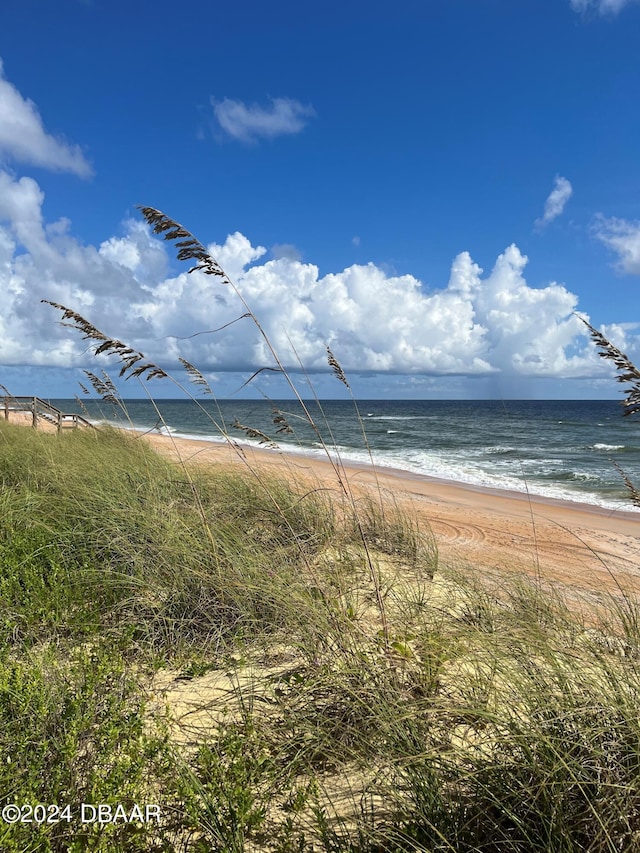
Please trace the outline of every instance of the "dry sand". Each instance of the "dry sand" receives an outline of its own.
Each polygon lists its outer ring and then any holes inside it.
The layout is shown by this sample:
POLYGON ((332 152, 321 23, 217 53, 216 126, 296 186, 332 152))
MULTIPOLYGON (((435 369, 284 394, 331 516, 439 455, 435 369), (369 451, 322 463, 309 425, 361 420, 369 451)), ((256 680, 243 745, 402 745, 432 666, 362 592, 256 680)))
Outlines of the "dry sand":
MULTIPOLYGON (((436 537, 441 562, 451 566, 470 566, 498 576, 502 573, 523 572, 564 588, 566 593, 619 593, 621 587, 626 591, 640 593, 640 513, 605 510, 590 505, 542 498, 519 493, 474 487, 386 468, 378 469, 350 464, 344 470, 347 481, 356 493, 367 492, 377 496, 379 483, 385 500, 393 501, 415 516, 420 526, 431 529, 436 537)), ((148 439, 157 450, 175 459, 202 464, 231 465, 266 469, 297 481, 316 481, 339 496, 341 490, 330 462, 293 453, 242 446, 242 450, 217 443, 148 435, 148 439)))
MULTIPOLYGON (((9 414, 8 422, 14 425, 32 426, 33 420, 32 412, 26 411, 10 411, 9 414)), ((57 432, 57 426, 47 421, 42 418, 38 418, 38 429, 47 432, 57 432)), ((0 417, 4 422, 4 411, 0 408, 0 417)))

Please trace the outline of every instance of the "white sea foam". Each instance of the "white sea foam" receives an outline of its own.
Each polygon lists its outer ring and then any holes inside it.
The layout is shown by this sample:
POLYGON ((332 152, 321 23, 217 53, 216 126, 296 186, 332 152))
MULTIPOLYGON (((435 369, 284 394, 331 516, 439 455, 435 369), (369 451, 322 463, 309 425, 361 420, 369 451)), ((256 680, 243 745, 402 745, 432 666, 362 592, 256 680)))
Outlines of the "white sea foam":
POLYGON ((368 414, 369 419, 376 421, 379 420, 408 421, 409 420, 426 420, 430 419, 430 416, 419 415, 411 416, 404 416, 384 415, 380 416, 368 414))
MULTIPOLYGON (((623 499, 618 500, 606 500, 599 493, 578 489, 578 484, 598 480, 598 476, 583 472, 574 472, 572 479, 577 483, 575 487, 547 483, 543 484, 532 482, 533 473, 526 479, 510 464, 501 465, 499 470, 487 471, 469 462, 463 461, 452 453, 409 450, 405 451, 388 451, 383 454, 374 451, 374 464, 380 468, 389 468, 466 485, 525 493, 572 502, 587 503, 609 509, 640 512, 623 499)), ((370 466, 369 452, 340 445, 330 448, 319 446, 305 448, 295 444, 281 443, 276 450, 303 456, 326 459, 328 454, 331 458, 370 466)), ((185 434, 179 436, 204 441, 225 442, 222 436, 198 436, 185 434)), ((238 444, 264 448, 257 441, 233 436, 233 441, 238 444)), ((540 473, 540 468, 536 464, 536 471, 540 473)), ((554 463, 559 460, 545 460, 554 463)), ((533 465, 532 460, 526 460, 533 465)), ((496 467, 492 462, 492 469, 496 467)))
MULTIPOLYGON (((507 490, 576 502, 588 503, 610 509, 639 512, 622 497, 617 500, 588 489, 587 483, 602 479, 595 474, 582 471, 572 471, 571 480, 575 485, 568 483, 535 482, 536 476, 556 473, 562 459, 524 459, 523 467, 527 474, 526 482, 521 473, 521 465, 503 455, 518 450, 510 445, 497 444, 481 450, 483 454, 492 453, 491 461, 485 458, 485 468, 470 456, 461 456, 460 450, 428 450, 405 447, 381 452, 374 451, 375 464, 381 468, 394 468, 415 474, 473 486, 507 490)), ((340 445, 328 451, 333 458, 341 457, 344 461, 368 465, 370 460, 368 451, 340 445)), ((307 447, 281 442, 278 450, 317 458, 326 458, 327 451, 323 446, 307 447)), ((229 440, 220 434, 196 434, 178 431, 170 425, 168 432, 175 437, 202 442, 225 443, 229 440)), ((257 441, 233 434, 230 439, 238 445, 260 447, 257 441)), ((589 446, 594 450, 618 450, 626 446, 599 443, 589 446)), ((411 420, 420 416, 391 416, 378 416, 378 420, 411 420)), ((137 431, 148 432, 150 428, 136 427, 137 431)))
MULTIPOLYGON (((576 488, 554 484, 546 484, 533 483, 514 473, 507 473, 502 470, 494 474, 469 464, 465 464, 452 455, 410 451, 384 454, 374 453, 374 463, 380 468, 393 468, 415 474, 423 475, 466 485, 512 491, 567 501, 592 504, 603 508, 630 511, 640 511, 624 500, 607 500, 597 493, 577 488, 577 484, 593 479, 591 475, 575 478, 576 488)), ((361 464, 370 464, 369 453, 341 447, 339 456, 346 462, 355 462, 361 464)), ((299 448, 298 452, 305 453, 304 448, 299 448)), ((281 449, 289 450, 289 446, 281 449)))
MULTIPOLYGON (((135 431, 144 433, 157 432, 178 439, 187 439, 192 441, 209 442, 220 444, 227 444, 229 440, 220 434, 206 434, 182 432, 170 426, 167 432, 162 426, 160 429, 151 429, 148 427, 134 427, 135 431)), ((240 444, 257 444, 257 442, 251 442, 235 435, 231 437, 233 442, 240 444)))

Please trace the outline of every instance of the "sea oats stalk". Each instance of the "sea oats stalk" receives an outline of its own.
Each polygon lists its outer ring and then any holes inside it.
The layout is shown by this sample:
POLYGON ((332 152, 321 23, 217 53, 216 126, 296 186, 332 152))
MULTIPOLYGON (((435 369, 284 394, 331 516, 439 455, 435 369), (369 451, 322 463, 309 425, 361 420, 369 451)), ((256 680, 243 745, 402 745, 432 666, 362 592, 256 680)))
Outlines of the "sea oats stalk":
MULTIPOLYGON (((58 303, 41 300, 64 313, 61 324, 80 332, 84 340, 94 341, 94 353, 115 356, 121 363, 120 376, 127 380, 133 378, 140 380, 168 379, 192 400, 201 410, 235 451, 264 491, 265 496, 272 503, 275 514, 282 519, 308 571, 313 575, 315 570, 303 543, 297 535, 289 517, 289 506, 281 500, 282 496, 267 476, 250 461, 242 449, 227 432, 221 414, 219 424, 202 405, 183 385, 156 363, 147 359, 141 352, 100 330, 90 321, 74 310, 58 303)), ((210 546, 210 552, 215 559, 218 571, 222 571, 222 557, 209 519, 191 469, 184 463, 178 450, 178 455, 200 516, 203 530, 210 546)), ((103 400, 120 406, 126 415, 126 409, 113 382, 103 370, 102 378, 90 372, 85 371, 92 385, 103 400)), ((185 359, 180 359, 190 381, 214 396, 211 388, 200 370, 185 359)), ((263 433, 238 422, 232 426, 265 443, 271 443, 271 439, 263 433)), ((195 254, 190 256, 209 258, 208 270, 214 268, 220 271, 212 274, 225 275, 205 252, 197 249, 197 240, 187 241, 195 254)), ((147 382, 143 382, 142 386, 153 407, 161 424, 167 426, 155 400, 149 392, 147 382)), ((343 492, 349 497, 355 511, 355 502, 337 468, 333 462, 343 492)), ((277 368, 265 367, 255 372, 246 384, 265 369, 285 373, 280 362, 277 368)), ((314 427, 320 439, 320 434, 302 400, 298 397, 309 423, 314 427)), ((169 238, 186 233, 178 227, 169 232, 169 238)), ((333 630, 340 633, 340 619, 337 613, 333 630)), ((371 574, 375 572, 371 558, 367 551, 371 574)), ((386 624, 382 609, 381 617, 386 637, 386 624)), ((253 314, 248 313, 257 325, 261 329, 253 314)), ((295 392, 293 384, 287 375, 287 380, 295 392)), ((378 592, 379 603, 383 607, 383 602, 378 592)), ((169 433, 170 441, 176 441, 169 433)), ((185 250, 183 245, 179 258, 185 250)), ((313 489, 306 494, 313 495, 313 489)))
MULTIPOLYGON (((221 284, 228 286, 234 293, 246 311, 237 320, 248 318, 254 323, 277 367, 263 366, 254 372, 250 378, 243 383, 240 390, 249 384, 257 376, 263 372, 277 372, 283 376, 301 407, 309 424, 315 429, 322 444, 324 444, 311 415, 285 368, 277 352, 258 318, 252 310, 241 292, 213 257, 191 232, 162 212, 154 208, 139 206, 141 213, 154 232, 168 241, 177 240, 177 260, 194 260, 198 262, 188 270, 190 274, 197 271, 206 275, 218 277, 221 284)), ((334 468, 343 492, 349 494, 341 473, 330 455, 329 460, 334 468)))
POLYGON ((632 383, 631 388, 627 390, 627 396, 622 402, 624 416, 626 416, 640 412, 640 371, 623 352, 616 347, 600 332, 593 327, 582 317, 576 315, 588 327, 591 338, 599 349, 599 354, 602 358, 613 361, 615 367, 618 372, 617 381, 623 383, 632 383))
MULTIPOLYGON (((146 360, 143 354, 118 339, 109 337, 76 311, 58 303, 44 299, 40 301, 63 312, 60 324, 80 332, 83 340, 94 341, 94 355, 106 354, 116 356, 121 363, 119 376, 127 380, 133 378, 149 380, 156 379, 169 379, 181 388, 181 386, 158 365, 152 361, 146 360)), ((94 388, 104 401, 120 407, 126 415, 126 408, 113 382, 106 372, 103 372, 102 379, 89 371, 84 371, 94 388)), ((212 535, 196 488, 188 472, 185 472, 192 485, 193 497, 201 512, 205 534, 210 538, 213 545, 212 535)), ((148 397, 154 408, 160 422, 166 427, 164 419, 153 398, 145 388, 148 397)), ((218 554, 214 547, 213 553, 218 554)))
MULTIPOLYGON (((336 463, 321 436, 312 416, 304 402, 265 330, 241 292, 218 263, 192 233, 160 211, 154 208, 139 206, 141 213, 154 232, 168 241, 176 241, 178 260, 195 261, 195 265, 187 272, 192 273, 197 271, 209 276, 213 276, 233 291, 246 311, 242 316, 249 318, 253 322, 273 359, 277 367, 264 366, 258 369, 241 387, 244 387, 263 371, 272 371, 281 373, 302 409, 309 425, 314 429, 337 477, 340 487, 352 506, 356 523, 362 534, 362 540, 367 556, 367 561, 375 588, 384 641, 388 648, 389 636, 384 604, 376 569, 369 551, 365 535, 359 522, 356 503, 352 492, 347 484, 343 467, 336 463)), ((327 348, 330 367, 339 380, 349 389, 349 384, 343 371, 330 349, 327 348)), ((270 440, 263 434, 255 435, 262 442, 270 440)), ((236 428, 249 432, 247 427, 237 423, 236 428)))
MULTIPOLYGON (((612 361, 618 373, 616 380, 622 383, 631 383, 631 387, 625 391, 627 395, 622 402, 624 416, 640 413, 640 371, 623 352, 616 347, 600 332, 592 326, 580 315, 576 315, 587 327, 593 341, 599 349, 600 357, 612 361)), ((614 466, 621 476, 629 492, 632 504, 640 508, 640 491, 632 482, 628 476, 618 464, 613 462, 614 466)))
MULTIPOLYGON (((116 356, 121 362, 120 376, 129 379, 168 379, 192 400, 206 415, 222 435, 237 452, 261 486, 286 524, 288 520, 286 509, 279 504, 276 492, 258 470, 253 468, 242 451, 227 433, 221 414, 219 424, 215 421, 198 400, 187 391, 182 384, 154 362, 145 359, 143 354, 119 340, 108 336, 76 311, 48 300, 42 301, 63 312, 62 325, 81 332, 84 340, 96 341, 94 350, 97 355, 103 353, 116 356)), ((209 542, 219 570, 221 566, 219 552, 210 522, 199 491, 191 471, 181 459, 184 473, 191 489, 193 499, 200 515, 203 531, 209 542)), ((126 407, 109 375, 102 370, 102 378, 89 371, 84 371, 93 387, 103 400, 120 407, 128 418, 126 407)), ((206 392, 213 394, 212 390, 201 372, 185 359, 180 359, 191 381, 200 386, 204 386, 206 392)), ((159 422, 166 428, 167 426, 155 400, 143 382, 142 386, 155 410, 159 422)), ((169 432, 170 441, 175 441, 169 432)), ((302 557, 306 556, 301 548, 302 557)))
POLYGON ((81 332, 83 340, 89 340, 98 342, 94 349, 95 355, 106 354, 116 355, 121 362, 120 377, 126 378, 143 377, 147 380, 167 377, 165 371, 153 362, 144 362, 145 356, 121 341, 107 336, 81 315, 72 309, 49 300, 40 300, 63 312, 63 317, 59 324, 81 332))

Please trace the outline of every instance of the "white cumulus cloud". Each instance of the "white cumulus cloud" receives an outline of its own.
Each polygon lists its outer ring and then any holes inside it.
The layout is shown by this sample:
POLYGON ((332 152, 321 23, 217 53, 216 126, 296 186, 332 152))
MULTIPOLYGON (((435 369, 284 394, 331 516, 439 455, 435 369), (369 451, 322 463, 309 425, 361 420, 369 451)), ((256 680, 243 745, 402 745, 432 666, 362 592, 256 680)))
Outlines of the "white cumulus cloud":
MULTIPOLYGON (((524 276, 527 259, 514 244, 505 249, 486 276, 467 251, 454 258, 448 282, 429 290, 415 276, 393 274, 370 262, 320 276, 318 266, 287 256, 269 259, 266 248, 252 245, 248 238, 237 231, 209 249, 241 291, 286 367, 296 370, 299 358, 309 371, 327 370, 325 345, 329 344, 344 368, 353 375, 383 373, 430 376, 577 377, 606 375, 605 369, 574 313, 578 297, 555 281, 542 288, 531 288, 524 276)), ((126 221, 123 234, 106 239, 98 248, 75 240, 66 219, 46 225, 42 215, 43 194, 35 181, 0 173, 0 365, 96 368, 95 359, 80 336, 55 323, 59 316, 40 299, 55 301, 77 310, 105 332, 127 342, 168 369, 177 368, 180 355, 207 372, 252 371, 274 363, 256 325, 248 317, 234 322, 245 310, 230 287, 203 273, 167 275, 167 245, 154 238, 141 221, 126 221), (232 324, 216 334, 194 334, 215 329, 232 324)), ((625 348, 632 354, 636 334, 619 327, 625 348)))
POLYGON ((271 105, 266 107, 255 104, 247 105, 241 101, 228 98, 218 101, 212 98, 211 102, 218 125, 228 136, 243 142, 254 142, 261 138, 272 138, 282 135, 298 133, 303 130, 309 118, 315 115, 313 107, 289 98, 271 98, 271 105))
POLYGON ((78 145, 71 145, 48 134, 45 130, 36 105, 31 101, 22 97, 21 93, 4 77, 2 61, 0 59, 0 161, 15 161, 55 170, 72 172, 83 177, 89 176, 92 170, 78 145))
POLYGON ((606 218, 600 215, 596 219, 592 229, 594 236, 618 255, 618 260, 615 265, 620 273, 640 275, 640 221, 630 221, 614 217, 606 218))
POLYGON ((575 11, 582 12, 587 12, 592 10, 602 15, 616 15, 625 7, 639 0, 571 0, 571 6, 575 11))
POLYGON ((553 189, 547 198, 545 203, 543 217, 536 219, 535 224, 537 228, 542 228, 561 215, 567 202, 573 194, 573 190, 570 182, 566 178, 556 175, 553 189))

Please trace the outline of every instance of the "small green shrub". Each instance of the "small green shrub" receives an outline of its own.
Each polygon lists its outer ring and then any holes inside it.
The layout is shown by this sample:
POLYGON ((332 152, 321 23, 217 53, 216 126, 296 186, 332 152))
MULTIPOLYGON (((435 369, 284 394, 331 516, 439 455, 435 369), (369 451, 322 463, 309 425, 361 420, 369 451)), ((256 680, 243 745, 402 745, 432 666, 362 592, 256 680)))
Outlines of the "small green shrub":
POLYGON ((18 660, 5 653, 0 672, 0 804, 70 806, 70 818, 56 822, 0 823, 0 849, 9 853, 33 850, 61 853, 71 850, 109 851, 119 849, 135 851, 158 850, 159 827, 150 825, 81 823, 80 804, 121 803, 129 808, 134 804, 149 803, 158 792, 148 785, 149 773, 162 766, 163 740, 144 733, 144 707, 136 686, 115 650, 104 648, 77 648, 65 655, 54 647, 18 660))

